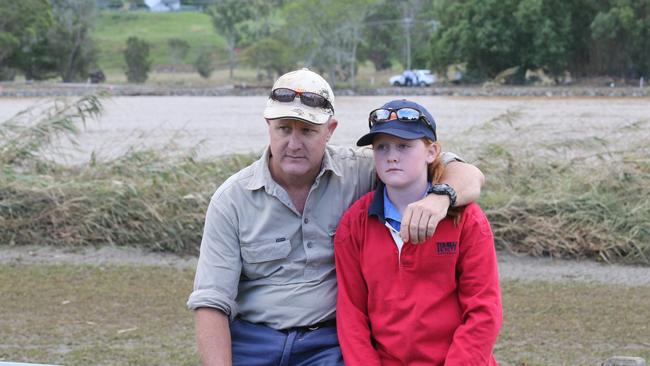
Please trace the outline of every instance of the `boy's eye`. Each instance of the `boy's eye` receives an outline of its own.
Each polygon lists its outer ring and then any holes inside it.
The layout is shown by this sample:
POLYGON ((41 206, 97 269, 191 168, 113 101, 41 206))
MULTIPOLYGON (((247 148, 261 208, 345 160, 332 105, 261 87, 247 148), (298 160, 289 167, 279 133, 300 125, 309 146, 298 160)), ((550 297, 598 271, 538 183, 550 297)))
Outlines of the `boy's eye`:
POLYGON ((398 148, 404 150, 402 149, 406 149, 410 147, 410 145, 406 144, 400 144, 399 143, 398 148))

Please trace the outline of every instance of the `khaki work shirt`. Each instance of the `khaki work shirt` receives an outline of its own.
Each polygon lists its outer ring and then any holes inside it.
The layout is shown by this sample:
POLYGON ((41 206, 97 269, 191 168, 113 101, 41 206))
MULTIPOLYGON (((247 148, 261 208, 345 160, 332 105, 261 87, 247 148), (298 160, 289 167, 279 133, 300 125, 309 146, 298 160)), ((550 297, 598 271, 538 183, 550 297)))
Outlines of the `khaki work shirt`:
MULTIPOLYGON (((333 251, 333 237, 340 219, 349 206, 374 186, 376 176, 371 150, 328 146, 323 159, 321 170, 311 188, 302 215, 296 210, 286 191, 272 179, 268 165, 269 153, 268 148, 260 159, 229 178, 215 192, 208 207, 193 291, 187 304, 190 309, 209 307, 222 311, 233 319, 236 315, 249 322, 264 324, 275 329, 283 329, 314 324, 334 317, 337 290, 333 251)), ((446 162, 458 159, 455 155, 447 153, 442 158, 446 162)))

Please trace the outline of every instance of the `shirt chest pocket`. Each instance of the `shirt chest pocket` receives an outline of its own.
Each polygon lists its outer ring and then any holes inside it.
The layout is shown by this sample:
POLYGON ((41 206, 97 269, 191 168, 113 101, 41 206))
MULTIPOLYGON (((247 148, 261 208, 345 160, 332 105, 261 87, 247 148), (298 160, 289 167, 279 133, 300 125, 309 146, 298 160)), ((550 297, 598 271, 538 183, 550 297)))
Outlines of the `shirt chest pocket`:
POLYGON ((276 240, 256 242, 254 243, 240 244, 241 255, 243 260, 242 275, 248 279, 257 279, 271 276, 282 269, 287 264, 286 260, 291 251, 291 243, 289 239, 276 240))

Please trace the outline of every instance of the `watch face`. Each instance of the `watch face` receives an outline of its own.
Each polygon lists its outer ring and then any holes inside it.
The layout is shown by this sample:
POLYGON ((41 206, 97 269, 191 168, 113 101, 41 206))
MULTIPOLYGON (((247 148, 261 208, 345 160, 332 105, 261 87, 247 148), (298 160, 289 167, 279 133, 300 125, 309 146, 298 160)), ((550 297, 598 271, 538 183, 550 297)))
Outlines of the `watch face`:
POLYGON ((446 184, 436 184, 432 186, 430 190, 431 193, 442 194, 448 194, 450 186, 449 186, 446 184))

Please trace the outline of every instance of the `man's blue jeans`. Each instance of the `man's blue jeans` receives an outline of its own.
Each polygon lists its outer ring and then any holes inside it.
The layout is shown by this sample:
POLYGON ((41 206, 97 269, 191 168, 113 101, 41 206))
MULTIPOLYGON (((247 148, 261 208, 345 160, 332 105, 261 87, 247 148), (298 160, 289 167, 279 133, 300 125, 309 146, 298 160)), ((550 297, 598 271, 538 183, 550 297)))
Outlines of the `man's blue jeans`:
POLYGON ((233 366, 317 366, 344 365, 337 337, 336 326, 324 327, 313 330, 298 328, 280 331, 265 326, 244 321, 236 318, 230 325, 232 342, 233 366))

